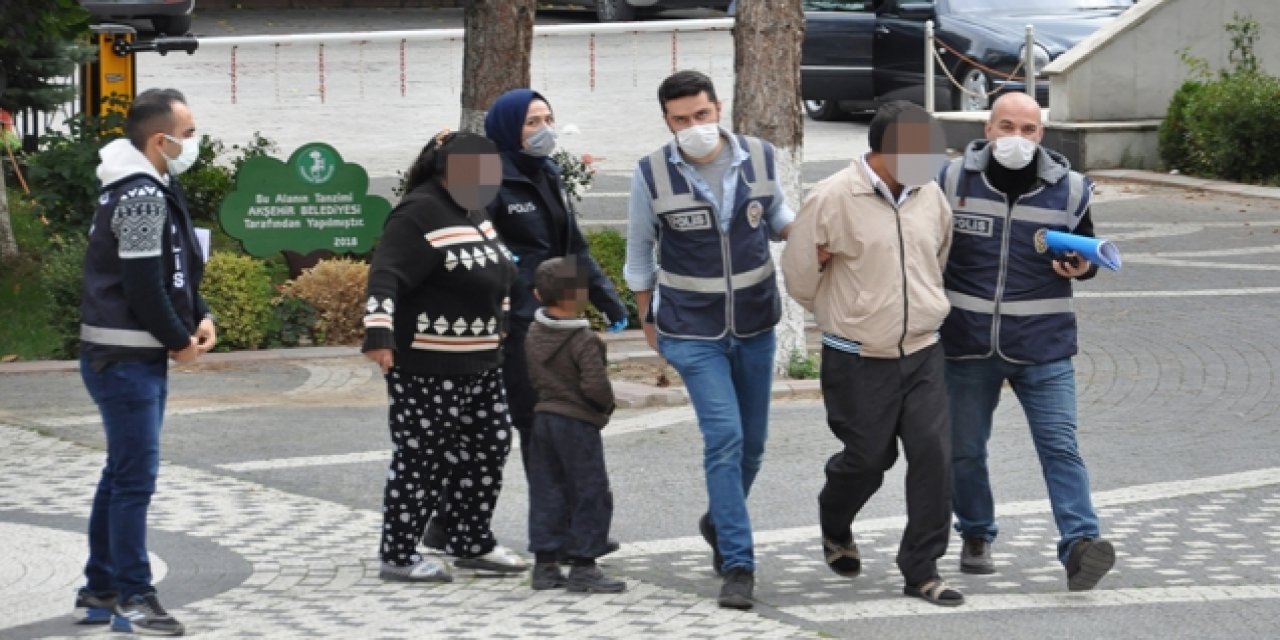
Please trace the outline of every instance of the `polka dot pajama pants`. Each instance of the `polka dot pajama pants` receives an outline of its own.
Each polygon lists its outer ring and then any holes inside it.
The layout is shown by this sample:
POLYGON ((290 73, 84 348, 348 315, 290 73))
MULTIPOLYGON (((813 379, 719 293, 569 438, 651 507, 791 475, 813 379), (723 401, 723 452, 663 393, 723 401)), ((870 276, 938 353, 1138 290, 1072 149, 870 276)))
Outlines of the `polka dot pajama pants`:
POLYGON ((462 558, 487 554, 496 544, 489 525, 502 483, 502 471, 511 446, 511 426, 500 368, 478 374, 454 376, 417 376, 392 368, 386 377, 390 401, 389 424, 394 450, 384 494, 384 519, 380 555, 383 562, 400 566, 412 565, 422 559, 416 550, 432 512, 438 507, 448 510, 447 516, 453 524, 447 551, 462 558))

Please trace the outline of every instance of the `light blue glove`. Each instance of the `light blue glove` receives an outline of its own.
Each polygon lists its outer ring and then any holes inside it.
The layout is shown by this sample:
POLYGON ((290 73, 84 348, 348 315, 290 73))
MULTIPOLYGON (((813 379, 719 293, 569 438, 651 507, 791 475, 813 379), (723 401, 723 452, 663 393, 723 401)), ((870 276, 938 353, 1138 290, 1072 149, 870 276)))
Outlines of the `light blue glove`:
POLYGON ((629 324, 629 318, 624 317, 612 323, 607 327, 606 331, 610 333, 616 333, 625 330, 629 324))

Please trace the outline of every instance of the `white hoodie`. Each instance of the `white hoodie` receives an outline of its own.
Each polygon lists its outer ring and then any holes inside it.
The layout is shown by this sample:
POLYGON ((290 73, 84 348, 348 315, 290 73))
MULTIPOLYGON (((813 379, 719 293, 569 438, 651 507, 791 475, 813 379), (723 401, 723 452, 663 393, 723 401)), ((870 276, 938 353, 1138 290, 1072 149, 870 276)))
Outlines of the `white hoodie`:
POLYGON ((142 152, 135 148, 127 138, 119 138, 107 144, 98 151, 101 161, 96 170, 96 174, 100 181, 102 186, 108 186, 124 178, 141 173, 147 174, 153 177, 163 185, 168 185, 168 175, 159 173, 153 164, 142 152))

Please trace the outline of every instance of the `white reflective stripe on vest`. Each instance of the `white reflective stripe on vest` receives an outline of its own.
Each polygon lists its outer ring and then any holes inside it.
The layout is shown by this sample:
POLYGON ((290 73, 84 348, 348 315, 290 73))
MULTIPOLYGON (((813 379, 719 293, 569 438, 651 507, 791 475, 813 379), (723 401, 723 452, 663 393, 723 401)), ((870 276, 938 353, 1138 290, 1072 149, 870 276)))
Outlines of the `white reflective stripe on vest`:
POLYGON ((750 197, 775 196, 775 182, 768 179, 768 168, 767 159, 763 145, 759 139, 751 137, 745 137, 748 152, 750 157, 749 161, 752 165, 755 181, 747 183, 751 186, 750 197))
POLYGON ((1068 228, 1074 229, 1079 220, 1076 217, 1077 211, 1080 207, 1083 200, 1089 195, 1084 176, 1074 172, 1068 173, 1069 186, 1068 201, 1066 212, 1073 218, 1068 228))
POLYGON ((162 344, 149 332, 140 330, 133 330, 98 327, 82 324, 80 328, 80 340, 102 345, 147 348, 163 348, 162 344))
MULTIPOLYGON (((725 277, 697 277, 674 274, 660 269, 658 275, 658 283, 671 289, 701 293, 727 293, 725 286, 725 277)), ((734 274, 730 280, 733 289, 738 290, 750 287, 766 281, 774 272, 774 263, 770 260, 759 267, 745 272, 734 274)))
POLYGON ((653 186, 657 196, 653 202, 654 211, 659 214, 670 211, 694 208, 708 208, 708 204, 698 199, 692 190, 692 185, 688 185, 690 189, 689 193, 676 195, 673 191, 667 154, 667 148, 664 147, 649 157, 650 167, 654 182, 653 186))
MULTIPOLYGON (((1041 300, 1015 301, 1004 301, 1000 303, 1000 316, 1031 316, 1062 313, 1074 313, 1073 298, 1052 298, 1041 300)), ((996 305, 993 301, 953 291, 946 290, 947 297, 953 308, 977 313, 994 314, 996 305)))

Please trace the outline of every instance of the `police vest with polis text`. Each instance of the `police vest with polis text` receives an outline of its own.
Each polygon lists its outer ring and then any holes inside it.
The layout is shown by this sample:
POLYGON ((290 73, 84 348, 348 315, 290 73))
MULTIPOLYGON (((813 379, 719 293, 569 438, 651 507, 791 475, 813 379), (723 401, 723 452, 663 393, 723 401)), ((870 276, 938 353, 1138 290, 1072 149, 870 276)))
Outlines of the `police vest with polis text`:
POLYGON ((990 145, 983 141, 972 142, 963 157, 952 160, 942 175, 943 189, 953 210, 953 243, 944 279, 952 309, 942 327, 942 338, 948 358, 976 358, 996 356, 1015 363, 1038 364, 1073 356, 1077 351, 1076 319, 1073 306, 1071 281, 1056 274, 1051 267, 1051 255, 1036 246, 1036 234, 1043 229, 1072 232, 1089 209, 1092 184, 1085 176, 1071 170, 1065 157, 1041 147, 1036 158, 1039 185, 1010 205, 1005 195, 991 188, 983 173, 992 160, 990 145))
POLYGON ((163 285, 173 309, 188 331, 193 334, 198 323, 196 299, 204 268, 200 245, 195 237, 184 194, 177 179, 173 178, 164 184, 145 174, 138 174, 103 188, 98 201, 88 239, 81 311, 81 349, 91 353, 95 360, 111 361, 166 358, 167 350, 131 313, 124 292, 122 259, 119 254, 119 242, 112 227, 112 217, 119 200, 146 195, 161 195, 166 201, 167 216, 164 222, 161 257, 163 285))
POLYGON ((720 228, 716 207, 698 194, 669 156, 677 151, 669 144, 639 162, 658 222, 659 269, 653 299, 654 322, 659 333, 674 338, 715 339, 730 333, 738 337, 749 337, 772 329, 781 317, 781 306, 769 242, 769 228, 764 216, 779 195, 773 146, 752 136, 734 135, 730 140, 747 151, 751 159, 741 163, 732 219, 727 230, 720 228))

